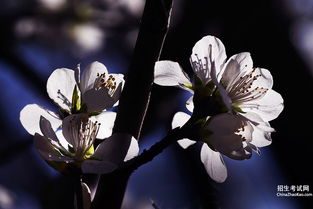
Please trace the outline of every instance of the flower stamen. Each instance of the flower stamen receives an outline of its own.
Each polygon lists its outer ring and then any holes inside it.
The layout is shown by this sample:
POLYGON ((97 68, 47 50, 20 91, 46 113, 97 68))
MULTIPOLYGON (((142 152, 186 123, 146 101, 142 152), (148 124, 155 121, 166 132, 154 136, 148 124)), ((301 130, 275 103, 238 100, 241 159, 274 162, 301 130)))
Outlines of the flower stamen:
POLYGON ((117 85, 116 79, 113 75, 109 75, 107 79, 106 80, 106 75, 105 73, 101 74, 98 73, 94 84, 94 88, 97 90, 102 89, 100 88, 105 88, 107 89, 109 94, 112 95, 113 95, 116 89, 117 85))
POLYGON ((240 77, 233 85, 229 85, 227 90, 229 91, 229 97, 232 99, 233 103, 238 103, 245 102, 257 99, 261 97, 266 94, 266 92, 270 89, 261 87, 256 87, 252 89, 253 84, 260 76, 261 78, 261 74, 254 75, 256 70, 255 67, 252 71, 245 75, 240 77))
POLYGON ((56 97, 60 99, 64 102, 62 103, 68 106, 71 107, 71 103, 66 97, 63 93, 62 94, 60 89, 58 89, 57 94, 59 95, 56 97))
POLYGON ((74 154, 75 159, 79 161, 85 159, 86 155, 86 153, 90 148, 93 144, 95 140, 99 130, 100 125, 97 121, 93 122, 89 120, 87 121, 81 121, 77 123, 74 116, 73 119, 69 122, 71 123, 70 128, 70 132, 72 136, 73 142, 72 147, 73 145, 74 154))

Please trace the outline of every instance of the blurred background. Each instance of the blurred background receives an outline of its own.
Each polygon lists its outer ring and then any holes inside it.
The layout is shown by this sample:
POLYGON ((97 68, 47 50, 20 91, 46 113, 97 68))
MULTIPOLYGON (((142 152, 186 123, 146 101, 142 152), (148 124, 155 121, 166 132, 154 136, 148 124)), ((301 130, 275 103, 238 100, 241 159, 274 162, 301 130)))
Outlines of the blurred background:
MULTIPOLYGON (((274 142, 270 146, 261 148, 261 156, 255 155, 249 160, 237 161, 225 158, 228 169, 229 176, 225 183, 218 184, 210 180, 201 163, 199 155, 200 147, 196 145, 184 150, 176 144, 168 148, 151 162, 136 170, 130 178, 123 204, 123 209, 147 209, 151 208, 170 209, 222 208, 229 209, 299 209, 312 208, 312 197, 276 197, 278 185, 309 185, 309 193, 313 192, 312 176, 313 126, 312 118, 313 66, 313 0, 273 0, 249 1, 175 0, 171 25, 164 47, 161 58, 179 62, 187 72, 191 73, 189 58, 193 45, 205 35, 216 35, 225 44, 227 56, 246 51, 251 53, 255 66, 269 69, 274 77, 274 89, 283 95, 285 108, 280 117, 270 123, 277 130, 272 136, 274 142)), ((140 19, 145 1, 141 0, 2 0, 0 10, 0 108, 1 112, 0 127, 0 209, 69 209, 69 179, 50 168, 39 156, 32 146, 32 137, 24 130, 19 121, 19 112, 25 105, 35 103, 56 111, 55 106, 46 93, 46 81, 53 70, 60 67, 75 68, 79 62, 83 68, 91 62, 96 60, 105 64, 111 72, 127 73, 139 28, 140 19)), ((172 117, 178 111, 186 111, 184 101, 191 95, 175 88, 153 86, 151 100, 140 141, 141 150, 149 147, 162 138, 170 127, 172 117)))

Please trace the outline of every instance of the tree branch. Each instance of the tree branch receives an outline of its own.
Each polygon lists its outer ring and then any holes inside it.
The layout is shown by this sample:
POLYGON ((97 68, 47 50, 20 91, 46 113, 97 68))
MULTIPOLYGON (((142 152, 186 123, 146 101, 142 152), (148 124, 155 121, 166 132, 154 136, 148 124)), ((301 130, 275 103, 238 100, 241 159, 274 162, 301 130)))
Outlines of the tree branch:
POLYGON ((117 116, 114 127, 114 132, 127 133, 138 139, 147 108, 149 103, 151 88, 154 77, 154 68, 155 62, 159 59, 163 45, 164 40, 168 29, 172 5, 172 0, 147 0, 141 22, 140 30, 138 36, 131 64, 130 64, 126 81, 119 103, 117 116))
MULTIPOLYGON (((159 59, 163 45, 168 29, 173 0, 146 0, 145 6, 140 26, 140 30, 138 36, 131 63, 128 70, 128 73, 125 84, 119 103, 118 111, 113 130, 114 133, 125 133, 130 134, 137 139, 139 138, 141 129, 149 102, 151 89, 154 77, 154 68, 155 62, 159 59)), ((111 209, 117 209, 121 207, 124 194, 131 171, 129 169, 128 172, 114 172, 110 174, 101 175, 95 197, 91 207, 94 209, 98 209, 102 208, 111 209)))

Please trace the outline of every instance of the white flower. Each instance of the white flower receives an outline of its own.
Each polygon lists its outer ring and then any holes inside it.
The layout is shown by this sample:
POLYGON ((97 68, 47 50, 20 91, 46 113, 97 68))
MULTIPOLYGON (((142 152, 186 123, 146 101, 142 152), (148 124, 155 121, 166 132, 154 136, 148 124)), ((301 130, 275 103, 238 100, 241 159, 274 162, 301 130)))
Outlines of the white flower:
MULTIPOLYGON (((216 66, 220 66, 216 69, 220 69, 224 64, 226 59, 226 55, 224 46, 221 41, 217 38, 213 36, 205 36, 199 41, 194 45, 190 59, 193 70, 197 77, 201 80, 203 85, 205 85, 212 80, 212 60, 216 66)), ((185 89, 193 84, 187 74, 183 71, 177 62, 169 61, 160 61, 155 63, 155 72, 154 83, 164 86, 176 86, 185 89)))
POLYGON ((250 53, 240 53, 233 56, 228 60, 223 69, 218 76, 219 84, 219 89, 225 89, 220 91, 221 96, 226 106, 231 108, 229 110, 241 113, 243 116, 248 117, 248 112, 258 114, 262 120, 260 121, 270 121, 278 117, 278 115, 283 111, 283 99, 280 94, 273 90, 272 91, 273 79, 271 74, 268 70, 261 68, 253 68, 253 65, 250 53))
POLYGON ((82 166, 83 171, 93 173, 95 172, 100 173, 112 172, 117 167, 120 162, 114 159, 118 158, 119 160, 136 156, 138 153, 138 146, 137 141, 133 138, 125 142, 123 146, 115 140, 116 136, 114 135, 106 139, 99 145, 94 152, 94 142, 97 137, 97 135, 102 124, 93 121, 89 119, 87 114, 74 114, 64 118, 62 125, 62 131, 55 132, 47 119, 41 116, 40 121, 40 127, 42 134, 35 133, 34 144, 42 158, 49 162, 62 162, 68 164, 72 163, 79 167, 82 166), (113 146, 118 147, 120 152, 111 152, 113 146), (128 150, 125 152, 123 156, 123 150, 128 150))
MULTIPOLYGON (((96 112, 98 113, 105 109, 109 109, 118 102, 124 80, 122 74, 108 74, 106 67, 102 64, 98 62, 92 62, 85 70, 80 79, 80 72, 79 68, 75 71, 66 68, 56 69, 50 76, 47 82, 47 90, 50 98, 54 100, 58 105, 61 108, 65 111, 67 115, 76 112, 85 112, 89 113, 96 112), (74 87, 78 85, 78 89, 74 87)), ((20 120, 24 128, 32 135, 36 133, 42 133, 39 126, 41 115, 50 121, 53 130, 57 130, 62 123, 62 117, 55 113, 35 104, 30 104, 23 108, 20 113, 20 120)), ((111 135, 116 113, 112 112, 102 112, 101 114, 91 118, 97 120, 103 124, 100 129, 98 137, 102 139, 111 135)))
MULTIPOLYGON (((260 123, 253 122, 240 115, 235 115, 228 113, 223 113, 212 117, 207 120, 203 128, 202 134, 200 134, 201 138, 195 140, 205 142, 202 146, 201 153, 201 160, 211 178, 218 182, 223 182, 227 177, 227 170, 224 162, 221 156, 221 154, 236 160, 241 160, 250 158, 253 150, 259 154, 260 154, 258 147, 268 146, 271 142, 271 132, 274 131, 267 122, 258 122, 260 123)), ((182 112, 175 113, 172 123, 172 128, 181 127, 189 120, 191 116, 182 112)), ((196 141, 185 138, 178 141, 178 142, 184 149, 197 142, 196 141)), ((251 118, 259 116, 256 115, 252 115, 251 118)))
POLYGON ((122 88, 124 80, 122 74, 109 74, 106 68, 102 63, 98 62, 92 62, 84 71, 80 77, 80 69, 79 65, 76 71, 70 69, 64 68, 56 69, 50 76, 47 82, 47 91, 50 98, 54 100, 60 107, 70 113, 72 109, 73 105, 73 92, 76 85, 78 88, 78 97, 81 93, 82 105, 86 104, 88 112, 100 112, 105 109, 110 109, 118 101, 122 88))
MULTIPOLYGON (((20 113, 20 120, 23 126, 31 136, 36 134, 34 133, 43 134, 40 125, 41 117, 44 117, 51 125, 52 130, 55 131, 61 127, 62 123, 62 119, 55 113, 37 105, 38 104, 29 104, 22 109, 20 113)), ((116 116, 116 112, 105 111, 100 114, 95 116, 91 116, 90 119, 92 121, 97 122, 102 124, 99 129, 98 133, 97 138, 102 139, 106 138, 111 136, 114 123, 116 116)))
MULTIPOLYGON (((192 51, 191 59, 191 64, 196 77, 200 79, 202 88, 206 86, 211 81, 215 84, 224 104, 228 111, 241 113, 250 112, 258 114, 263 121, 269 121, 277 118, 283 109, 283 100, 280 94, 272 90, 273 82, 272 76, 268 70, 261 68, 253 68, 252 60, 249 53, 240 53, 233 56, 226 62, 226 53, 223 43, 215 37, 211 36, 206 36, 196 43, 192 51)), ((160 61, 155 64, 155 76, 154 83, 165 86, 177 86, 193 93, 198 88, 197 84, 191 82, 187 74, 183 72, 178 63, 170 61, 160 61)), ((193 96, 187 102, 187 106, 188 110, 193 111, 193 96)), ((204 91, 208 91, 206 96, 212 96, 212 89, 203 88, 204 91)))
MULTIPOLYGON (((214 180, 221 182, 225 180, 227 176, 227 172, 223 161, 219 153, 237 160, 248 159, 253 151, 260 153, 258 147, 268 146, 271 142, 271 133, 275 130, 269 126, 268 121, 275 119, 283 109, 283 100, 280 94, 271 89, 273 84, 272 76, 268 70, 260 68, 253 68, 252 60, 249 53, 242 53, 232 56, 226 63, 226 53, 223 43, 215 37, 211 36, 206 36, 197 42, 193 48, 190 60, 195 76, 194 82, 191 81, 186 73, 181 68, 178 63, 170 61, 160 61, 155 64, 155 83, 164 86, 175 86, 189 91, 194 94, 187 102, 187 109, 192 112, 194 111, 193 99, 198 106, 196 117, 205 121, 201 137, 197 141, 205 142, 201 151, 201 160, 204 163, 209 174, 214 180), (209 117, 209 112, 202 113, 204 108, 213 108, 213 117, 209 117)), ((172 124, 173 128, 183 126, 191 116, 187 114, 179 112, 174 116, 172 124)), ((189 139, 183 139, 178 142, 184 149, 196 142, 189 139)))

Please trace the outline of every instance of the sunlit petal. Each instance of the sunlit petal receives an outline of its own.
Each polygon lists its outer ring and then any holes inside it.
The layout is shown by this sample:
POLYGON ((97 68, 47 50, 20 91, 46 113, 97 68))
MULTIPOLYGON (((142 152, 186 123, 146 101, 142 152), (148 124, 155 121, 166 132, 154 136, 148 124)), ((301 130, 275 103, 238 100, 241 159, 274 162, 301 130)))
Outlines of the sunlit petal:
POLYGON ((187 74, 185 73, 177 62, 167 61, 159 61, 155 63, 154 82, 155 83, 162 86, 174 86, 181 87, 185 89, 186 89, 184 85, 188 85, 191 86, 191 83, 189 78, 187 74))
POLYGON ((108 70, 107 69, 102 63, 95 61, 88 65, 84 70, 81 77, 81 81, 80 85, 82 93, 84 93, 88 90, 92 89, 94 86, 95 80, 102 74, 108 74, 108 70))
POLYGON ((202 163, 203 163, 206 170, 210 177, 215 181, 221 183, 225 181, 227 177, 227 169, 220 153, 212 150, 213 149, 210 149, 208 145, 204 144, 203 145, 201 149, 201 153, 200 155, 202 163))
POLYGON ((62 68, 54 70, 48 79, 47 84, 47 91, 50 98, 55 102, 62 108, 69 111, 71 107, 72 97, 74 88, 76 84, 76 82, 73 70, 64 68, 62 68))
POLYGON ((116 116, 116 113, 114 112, 110 112, 106 111, 96 116, 91 117, 90 120, 95 122, 96 121, 101 124, 100 125, 99 130, 97 136, 98 139, 103 139, 108 137, 112 135, 112 131, 114 124, 116 116))
POLYGON ((49 120, 51 125, 52 129, 55 130, 61 125, 62 121, 60 120, 58 115, 57 115, 53 112, 46 109, 35 104, 31 104, 27 105, 21 110, 20 115, 20 121, 23 126, 27 131, 29 133, 33 136, 36 132, 41 134, 40 125, 39 127, 40 121, 40 117, 42 116, 49 120))

